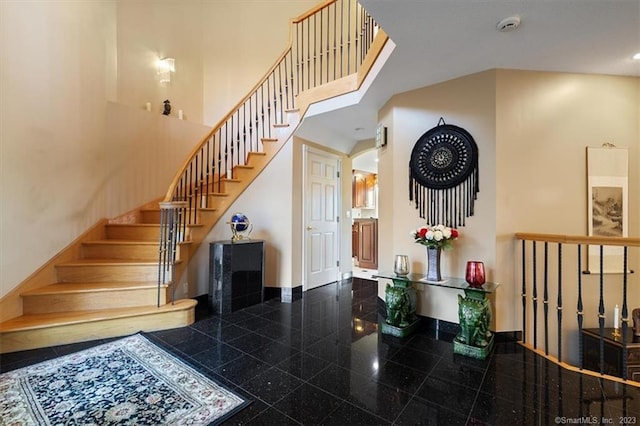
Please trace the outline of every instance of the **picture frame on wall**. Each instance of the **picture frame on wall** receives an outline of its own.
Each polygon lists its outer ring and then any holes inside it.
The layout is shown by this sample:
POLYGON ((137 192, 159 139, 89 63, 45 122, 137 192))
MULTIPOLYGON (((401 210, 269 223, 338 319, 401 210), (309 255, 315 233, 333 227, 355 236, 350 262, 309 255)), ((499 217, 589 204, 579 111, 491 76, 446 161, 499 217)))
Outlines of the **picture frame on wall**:
MULTIPOLYGON (((628 148, 618 148, 610 144, 606 144, 601 147, 587 147, 587 166, 588 180, 587 184, 588 216, 588 235, 604 237, 628 237, 628 148)), ((588 272, 593 274, 608 273, 623 273, 623 247, 615 246, 602 246, 602 271, 601 269, 600 246, 589 245, 588 250, 588 272)))
POLYGON ((375 145, 378 149, 383 147, 386 146, 387 142, 387 127, 383 126, 382 124, 378 124, 376 130, 376 134, 375 145))

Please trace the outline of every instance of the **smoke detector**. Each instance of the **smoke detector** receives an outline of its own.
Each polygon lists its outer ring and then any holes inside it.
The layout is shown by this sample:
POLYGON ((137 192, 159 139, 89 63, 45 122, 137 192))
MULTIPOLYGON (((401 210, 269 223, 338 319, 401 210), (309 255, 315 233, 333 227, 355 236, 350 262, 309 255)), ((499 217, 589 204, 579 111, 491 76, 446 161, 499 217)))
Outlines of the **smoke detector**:
POLYGON ((498 31, 503 32, 507 32, 512 31, 518 28, 521 22, 520 16, 515 15, 504 19, 497 23, 496 27, 498 31))

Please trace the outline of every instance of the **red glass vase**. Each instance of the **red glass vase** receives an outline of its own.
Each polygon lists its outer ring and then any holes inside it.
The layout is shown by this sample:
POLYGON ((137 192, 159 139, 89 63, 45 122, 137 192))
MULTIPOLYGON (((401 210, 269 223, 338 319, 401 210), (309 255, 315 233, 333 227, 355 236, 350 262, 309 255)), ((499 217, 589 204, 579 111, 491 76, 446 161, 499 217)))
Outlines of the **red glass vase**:
POLYGON ((481 287, 485 282, 485 271, 483 262, 477 261, 468 261, 466 265, 466 273, 465 278, 468 284, 472 287, 481 287))

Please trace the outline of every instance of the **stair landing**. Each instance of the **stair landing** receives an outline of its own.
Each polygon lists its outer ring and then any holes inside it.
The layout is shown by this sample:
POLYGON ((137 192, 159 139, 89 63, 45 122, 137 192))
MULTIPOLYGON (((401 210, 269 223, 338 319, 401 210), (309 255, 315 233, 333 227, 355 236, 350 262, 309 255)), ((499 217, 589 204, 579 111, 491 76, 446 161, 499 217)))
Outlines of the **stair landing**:
POLYGON ((139 332, 148 332, 181 327, 192 324, 195 320, 195 308, 197 301, 190 299, 183 299, 158 307, 154 306, 108 309, 25 315, 0 323, 0 333, 2 337, 0 344, 0 353, 6 353, 36 348, 122 336, 139 332))

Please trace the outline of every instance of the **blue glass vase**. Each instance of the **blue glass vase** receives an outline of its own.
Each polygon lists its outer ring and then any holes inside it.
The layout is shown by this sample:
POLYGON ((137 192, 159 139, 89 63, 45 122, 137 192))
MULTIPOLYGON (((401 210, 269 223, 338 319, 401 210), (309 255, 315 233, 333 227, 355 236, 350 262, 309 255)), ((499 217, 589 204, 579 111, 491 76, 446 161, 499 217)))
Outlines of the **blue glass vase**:
POLYGON ((440 265, 441 256, 442 248, 427 248, 427 273, 426 277, 427 281, 431 281, 438 282, 442 280, 440 265))

